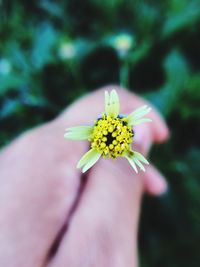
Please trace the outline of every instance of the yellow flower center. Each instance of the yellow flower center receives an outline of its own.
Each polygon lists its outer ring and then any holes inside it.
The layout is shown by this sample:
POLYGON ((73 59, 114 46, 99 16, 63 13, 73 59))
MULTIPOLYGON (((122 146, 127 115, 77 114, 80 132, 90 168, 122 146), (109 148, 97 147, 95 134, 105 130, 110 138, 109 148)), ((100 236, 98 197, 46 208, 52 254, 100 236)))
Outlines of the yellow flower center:
POLYGON ((132 129, 127 123, 127 119, 118 117, 117 118, 113 118, 109 116, 105 115, 104 115, 97 121, 95 121, 95 123, 91 139, 91 147, 96 149, 99 153, 101 153, 103 157, 107 156, 114 159, 119 156, 121 156, 126 152, 130 150, 130 144, 132 143, 133 139, 134 133, 132 129))

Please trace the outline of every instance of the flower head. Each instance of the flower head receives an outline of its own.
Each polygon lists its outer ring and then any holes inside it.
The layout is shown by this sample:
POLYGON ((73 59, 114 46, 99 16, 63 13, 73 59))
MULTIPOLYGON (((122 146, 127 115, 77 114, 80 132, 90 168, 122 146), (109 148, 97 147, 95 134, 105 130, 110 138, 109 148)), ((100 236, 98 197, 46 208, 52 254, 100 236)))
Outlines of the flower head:
POLYGON ((88 140, 90 143, 90 149, 80 160, 77 165, 77 168, 82 168, 82 172, 85 172, 97 162, 100 157, 116 159, 118 157, 125 157, 136 172, 138 172, 137 165, 141 170, 145 171, 143 164, 149 164, 147 160, 138 152, 133 150, 131 146, 134 142, 134 135, 133 126, 143 123, 152 121, 148 118, 141 118, 145 115, 150 111, 150 107, 146 106, 146 105, 139 108, 134 111, 127 116, 120 115, 119 112, 120 106, 118 94, 115 90, 112 90, 110 94, 106 91, 105 94, 105 111, 100 118, 94 121, 94 126, 79 126, 71 128, 66 129, 66 132, 64 136, 66 138, 74 140, 88 140))

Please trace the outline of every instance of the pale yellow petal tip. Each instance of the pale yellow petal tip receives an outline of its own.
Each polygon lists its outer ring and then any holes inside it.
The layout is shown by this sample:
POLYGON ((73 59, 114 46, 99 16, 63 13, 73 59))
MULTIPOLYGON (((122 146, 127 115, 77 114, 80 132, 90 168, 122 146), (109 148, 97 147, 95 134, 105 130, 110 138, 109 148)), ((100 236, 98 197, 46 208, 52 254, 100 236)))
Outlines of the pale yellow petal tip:
POLYGON ((115 118, 119 115, 119 111, 120 107, 119 98, 116 90, 114 88, 110 93, 107 91, 105 91, 105 113, 109 116, 113 118, 115 118))
POLYGON ((66 140, 67 138, 67 133, 66 133, 63 135, 66 140))
POLYGON ((111 92, 111 94, 118 95, 116 90, 114 89, 112 89, 111 92))
POLYGON ((91 149, 85 153, 79 161, 77 165, 77 168, 80 169, 82 168, 82 173, 86 172, 89 169, 98 161, 101 155, 99 152, 94 149, 91 149))
POLYGON ((80 163, 80 161, 79 161, 76 166, 77 169, 80 169, 81 168, 80 163))
POLYGON ((86 158, 85 160, 86 156, 86 155, 88 152, 83 155, 83 156, 78 162, 76 167, 78 168, 76 169, 81 169, 86 163, 86 158))
POLYGON ((71 139, 72 134, 70 132, 66 132, 64 135, 64 138, 67 139, 71 139))
POLYGON ((88 171, 91 167, 84 166, 82 170, 82 173, 84 173, 88 171))
POLYGON ((93 129, 91 126, 77 126, 75 127, 67 128, 65 134, 64 133, 64 138, 70 139, 73 140, 89 140, 90 137, 92 133, 93 129))
POLYGON ((109 99, 109 95, 108 91, 105 91, 105 102, 107 103, 109 99))
POLYGON ((114 102, 119 102, 119 97, 117 91, 114 89, 113 89, 110 94, 111 95, 114 102))
POLYGON ((144 156, 140 153, 136 151, 132 151, 132 155, 127 155, 125 156, 128 160, 130 164, 136 172, 137 174, 138 172, 137 167, 138 167, 144 172, 146 171, 144 165, 142 164, 146 164, 149 165, 149 163, 144 156))
POLYGON ((125 156, 128 161, 133 169, 134 169, 135 172, 138 173, 138 171, 135 163, 132 159, 131 157, 127 156, 125 156))
POLYGON ((150 107, 146 105, 145 105, 138 108, 131 113, 127 116, 127 120, 129 125, 132 126, 138 125, 143 123, 152 122, 152 119, 143 117, 148 114, 151 110, 151 107, 150 107))

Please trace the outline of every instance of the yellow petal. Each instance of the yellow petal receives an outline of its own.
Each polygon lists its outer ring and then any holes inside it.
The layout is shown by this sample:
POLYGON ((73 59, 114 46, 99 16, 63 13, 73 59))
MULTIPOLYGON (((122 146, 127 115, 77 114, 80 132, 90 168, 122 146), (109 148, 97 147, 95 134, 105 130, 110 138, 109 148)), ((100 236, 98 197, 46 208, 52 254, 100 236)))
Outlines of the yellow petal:
POLYGON ((152 122, 152 120, 148 118, 145 118, 141 119, 137 119, 139 120, 136 119, 133 123, 133 127, 135 125, 144 124, 142 123, 152 122))
POLYGON ((81 168, 83 167, 82 173, 83 172, 85 172, 97 162, 101 155, 100 153, 95 150, 97 149, 90 149, 89 151, 85 153, 78 163, 77 166, 77 168, 81 168))
POLYGON ((106 91, 105 94, 105 111, 107 115, 113 118, 115 118, 119 115, 119 111, 120 107, 119 98, 117 93, 116 90, 112 90, 110 94, 106 91))
POLYGON ((141 162, 136 158, 133 158, 133 159, 136 164, 137 165, 141 168, 140 169, 144 171, 145 173, 145 169, 141 162))
POLYGON ((136 151, 134 151, 134 156, 140 161, 148 165, 149 163, 142 154, 136 151))
POLYGON ((135 171, 137 174, 138 172, 137 168, 134 162, 131 157, 126 156, 127 159, 132 167, 135 171))
POLYGON ((89 126, 78 126, 76 127, 68 128, 66 129, 66 133, 64 135, 65 138, 73 140, 85 140, 89 139, 92 133, 93 129, 93 127, 89 126))
POLYGON ((144 118, 145 119, 141 119, 143 116, 150 112, 151 108, 146 105, 144 106, 143 106, 137 109, 130 114, 126 117, 129 125, 131 126, 142 123, 146 122, 150 122, 152 120, 148 119, 144 118))

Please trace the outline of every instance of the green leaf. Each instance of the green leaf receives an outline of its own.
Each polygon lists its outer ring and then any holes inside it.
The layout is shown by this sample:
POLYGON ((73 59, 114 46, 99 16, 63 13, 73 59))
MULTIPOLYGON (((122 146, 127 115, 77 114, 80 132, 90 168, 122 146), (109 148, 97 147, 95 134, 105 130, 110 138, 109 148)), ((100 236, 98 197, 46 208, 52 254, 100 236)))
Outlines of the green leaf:
POLYGON ((7 75, 0 75, 0 96, 4 95, 7 92, 11 89, 16 88, 22 86, 25 82, 24 78, 22 76, 14 74, 11 74, 7 75))
POLYGON ((170 14, 168 15, 168 19, 165 21, 162 32, 162 37, 165 38, 185 28, 190 27, 196 23, 200 20, 200 3, 198 0, 196 1, 190 1, 189 4, 185 5, 185 7, 176 14, 170 14))
POLYGON ((32 57, 31 55, 33 65, 38 69, 40 69, 46 64, 53 61, 54 57, 53 52, 53 48, 56 43, 57 38, 57 34, 53 27, 48 23, 43 23, 45 24, 41 24, 36 33, 36 34, 33 46, 32 55, 32 57))
POLYGON ((180 97, 180 96, 185 88, 189 77, 189 72, 188 68, 187 63, 184 58, 179 51, 175 50, 173 50, 166 58, 164 62, 164 67, 166 75, 166 83, 161 88, 159 91, 153 92, 147 95, 147 98, 154 103, 154 104, 164 115, 168 115, 176 105, 176 103, 180 97))

